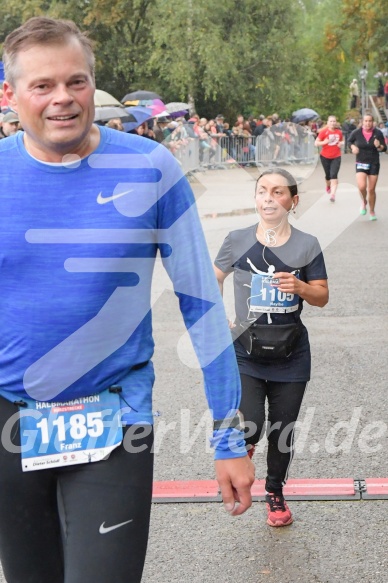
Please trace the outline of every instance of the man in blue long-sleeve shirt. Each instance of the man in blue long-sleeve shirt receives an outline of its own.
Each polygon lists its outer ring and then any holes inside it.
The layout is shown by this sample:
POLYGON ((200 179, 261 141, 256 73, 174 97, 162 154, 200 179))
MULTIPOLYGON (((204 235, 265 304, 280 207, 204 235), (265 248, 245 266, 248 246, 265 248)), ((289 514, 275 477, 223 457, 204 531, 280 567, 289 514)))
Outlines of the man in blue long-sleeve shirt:
POLYGON ((158 252, 171 279, 204 374, 206 395, 215 420, 214 443, 217 475, 226 509, 235 516, 249 508, 253 468, 246 455, 243 433, 237 413, 240 399, 239 376, 225 316, 189 185, 167 149, 148 140, 94 125, 94 57, 89 40, 70 22, 35 17, 10 34, 4 43, 5 93, 10 104, 17 112, 24 131, 0 143, 0 230, 1 322, 0 357, 0 425, 3 429, 0 451, 0 556, 7 580, 37 583, 140 582, 147 544, 152 485, 152 421, 151 400, 153 381, 150 288, 155 259, 158 252))

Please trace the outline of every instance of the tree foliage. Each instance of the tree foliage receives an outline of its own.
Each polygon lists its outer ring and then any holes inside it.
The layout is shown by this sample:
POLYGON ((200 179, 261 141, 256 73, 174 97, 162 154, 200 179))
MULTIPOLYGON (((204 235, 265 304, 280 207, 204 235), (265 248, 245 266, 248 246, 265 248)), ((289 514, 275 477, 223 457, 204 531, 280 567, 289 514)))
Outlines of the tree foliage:
POLYGON ((353 75, 353 64, 346 55, 342 47, 338 45, 328 47, 328 37, 332 31, 333 14, 340 13, 342 6, 342 0, 327 0, 323 2, 311 0, 303 14, 302 23, 303 34, 300 34, 299 41, 300 66, 304 76, 304 81, 300 86, 304 100, 309 99, 310 107, 318 111, 323 119, 332 114, 341 117, 348 106, 349 83, 353 75))
POLYGON ((275 3, 270 0, 247 0, 242 3, 236 0, 225 0, 221 3, 204 0, 186 0, 165 0, 158 2, 157 19, 162 25, 153 29, 154 48, 149 65, 154 75, 160 75, 164 95, 173 93, 182 99, 193 93, 200 110, 204 106, 214 115, 220 107, 227 114, 243 109, 245 114, 250 111, 259 112, 270 107, 283 109, 286 105, 284 95, 279 94, 278 83, 287 76, 287 64, 290 60, 290 45, 285 47, 284 38, 290 42, 293 37, 295 4, 294 0, 284 0, 280 3, 275 3))
POLYGON ((349 57, 359 64, 370 62, 376 67, 386 70, 388 59, 388 45, 386 37, 388 22, 388 2, 384 0, 342 0, 339 21, 333 31, 327 34, 327 45, 329 49, 340 46, 349 53, 349 57))
POLYGON ((130 86, 134 87, 143 80, 149 56, 149 42, 150 30, 153 24, 150 15, 150 11, 156 0, 82 0, 26 0, 24 8, 20 10, 20 4, 14 0, 8 0, 7 8, 0 9, 0 21, 3 12, 9 16, 9 26, 4 27, 4 36, 14 28, 32 16, 45 15, 58 18, 65 18, 74 20, 81 29, 87 31, 95 43, 96 63, 96 78, 97 86, 115 94, 121 98, 128 91, 130 86))
POLYGON ((281 116, 288 116, 299 107, 312 107, 324 116, 330 113, 340 115, 346 110, 349 83, 363 62, 369 61, 376 69, 385 71, 388 61, 388 45, 385 41, 388 12, 387 0, 257 0, 120 0, 27 0, 22 4, 16 0, 0 3, 0 43, 12 29, 33 15, 46 15, 73 19, 96 43, 96 85, 120 98, 131 89, 149 89, 161 94, 166 101, 195 99, 198 112, 211 117, 220 112, 232 119, 238 113, 253 114, 278 112, 281 116))

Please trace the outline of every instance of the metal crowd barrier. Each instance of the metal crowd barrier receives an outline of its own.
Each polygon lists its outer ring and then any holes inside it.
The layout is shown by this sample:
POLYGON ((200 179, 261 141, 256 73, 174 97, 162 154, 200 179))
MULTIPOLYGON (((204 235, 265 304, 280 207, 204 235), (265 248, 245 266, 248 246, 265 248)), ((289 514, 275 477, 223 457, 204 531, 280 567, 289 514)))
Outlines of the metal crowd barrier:
POLYGON ((184 142, 176 148, 171 151, 180 164, 183 172, 186 176, 189 173, 194 171, 200 167, 200 159, 199 154, 198 139, 188 138, 182 141, 184 142))
POLYGON ((237 136, 210 136, 205 139, 188 137, 176 148, 172 148, 172 152, 179 162, 185 174, 196 171, 211 169, 223 169, 235 166, 254 166, 261 167, 278 165, 315 164, 317 160, 318 152, 314 144, 315 138, 312 133, 301 133, 291 136, 287 139, 275 139, 271 131, 267 130, 260 136, 241 137, 237 136))
POLYGON ((306 133, 295 135, 288 134, 289 139, 284 138, 279 140, 274 138, 272 133, 267 130, 256 139, 256 156, 255 160, 257 166, 264 166, 274 164, 284 165, 301 164, 311 164, 315 163, 317 156, 317 149, 315 146, 315 136, 311 133, 306 133))

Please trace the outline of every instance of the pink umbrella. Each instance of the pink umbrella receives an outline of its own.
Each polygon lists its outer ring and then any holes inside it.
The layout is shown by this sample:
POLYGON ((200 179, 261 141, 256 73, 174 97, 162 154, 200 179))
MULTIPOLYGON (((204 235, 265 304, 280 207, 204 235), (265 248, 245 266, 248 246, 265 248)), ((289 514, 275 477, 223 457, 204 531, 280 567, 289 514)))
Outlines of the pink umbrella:
POLYGON ((152 116, 158 115, 164 111, 167 116, 166 108, 165 104, 159 99, 151 99, 149 100, 138 100, 130 102, 125 102, 125 105, 130 107, 135 106, 140 106, 150 108, 152 111, 152 116))

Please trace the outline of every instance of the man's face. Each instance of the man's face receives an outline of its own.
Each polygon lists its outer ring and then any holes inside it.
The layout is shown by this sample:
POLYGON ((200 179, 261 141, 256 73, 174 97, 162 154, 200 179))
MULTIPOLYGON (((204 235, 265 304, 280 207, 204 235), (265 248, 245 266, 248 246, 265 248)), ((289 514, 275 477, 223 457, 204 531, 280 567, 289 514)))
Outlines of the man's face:
POLYGON ((71 153, 82 154, 90 140, 90 134, 94 116, 94 98, 95 85, 82 47, 76 39, 69 39, 65 44, 49 46, 36 45, 18 54, 16 62, 16 76, 15 87, 5 83, 7 96, 12 106, 17 112, 25 134, 25 144, 30 153, 41 159, 60 161, 63 155, 71 153))
POLYGON ((6 137, 10 136, 14 134, 18 131, 19 123, 20 122, 3 122, 2 125, 2 129, 3 133, 6 137))

